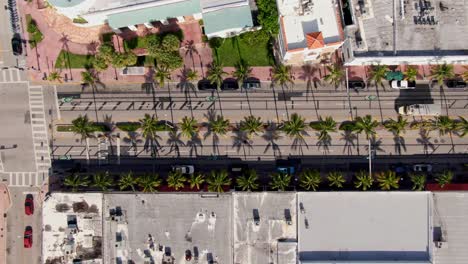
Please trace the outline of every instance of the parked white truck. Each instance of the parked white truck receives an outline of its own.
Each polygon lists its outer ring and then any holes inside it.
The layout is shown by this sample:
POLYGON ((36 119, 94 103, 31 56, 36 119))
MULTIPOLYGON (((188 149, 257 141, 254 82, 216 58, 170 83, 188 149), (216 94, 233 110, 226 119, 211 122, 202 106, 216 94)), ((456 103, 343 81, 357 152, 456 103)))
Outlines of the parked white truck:
POLYGON ((424 116, 437 116, 441 114, 441 106, 438 104, 415 104, 411 105, 408 105, 399 107, 398 112, 402 115, 424 116))

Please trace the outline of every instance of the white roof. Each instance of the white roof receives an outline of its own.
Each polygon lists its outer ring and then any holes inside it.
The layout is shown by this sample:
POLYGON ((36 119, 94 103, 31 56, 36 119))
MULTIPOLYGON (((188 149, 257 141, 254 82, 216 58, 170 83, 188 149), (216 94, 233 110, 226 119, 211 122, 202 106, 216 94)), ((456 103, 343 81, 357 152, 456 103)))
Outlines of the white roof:
POLYGON ((341 260, 345 261, 358 260, 429 260, 430 232, 431 220, 430 216, 431 200, 428 192, 339 192, 335 193, 298 193, 298 204, 302 203, 306 213, 299 213, 299 252, 301 259, 320 260, 341 260), (308 222, 310 228, 305 228, 305 218, 308 222))

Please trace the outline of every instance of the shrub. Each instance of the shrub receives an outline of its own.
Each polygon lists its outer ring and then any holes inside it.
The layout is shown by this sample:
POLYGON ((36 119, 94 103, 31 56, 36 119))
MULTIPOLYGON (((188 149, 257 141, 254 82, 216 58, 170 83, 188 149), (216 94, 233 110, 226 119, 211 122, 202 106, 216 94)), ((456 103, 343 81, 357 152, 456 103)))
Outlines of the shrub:
POLYGON ((33 20, 30 14, 26 15, 27 29, 28 35, 29 33, 29 41, 31 48, 37 47, 36 46, 37 44, 42 41, 43 37, 43 35, 41 32, 38 28, 36 23, 34 19, 33 20))
POLYGON ((132 122, 127 122, 125 123, 118 123, 116 124, 117 128, 118 128, 123 131, 129 132, 133 132, 140 128, 140 123, 132 122))
POLYGON ((204 24, 203 18, 202 20, 201 18, 198 22, 200 26, 203 26, 204 24))
POLYGON ((209 40, 209 45, 212 49, 216 49, 220 47, 221 47, 222 43, 223 43, 223 39, 218 37, 214 37, 210 39, 209 40))
POLYGON ((78 17, 73 19, 73 23, 80 24, 85 24, 89 22, 85 19, 79 16, 78 17))
POLYGON ((257 0, 256 3, 257 3, 258 11, 258 21, 259 23, 265 31, 273 35, 277 35, 279 31, 278 16, 278 12, 275 0, 257 0))
POLYGON ((206 35, 202 35, 202 40, 204 43, 208 43, 209 41, 207 36, 206 35))

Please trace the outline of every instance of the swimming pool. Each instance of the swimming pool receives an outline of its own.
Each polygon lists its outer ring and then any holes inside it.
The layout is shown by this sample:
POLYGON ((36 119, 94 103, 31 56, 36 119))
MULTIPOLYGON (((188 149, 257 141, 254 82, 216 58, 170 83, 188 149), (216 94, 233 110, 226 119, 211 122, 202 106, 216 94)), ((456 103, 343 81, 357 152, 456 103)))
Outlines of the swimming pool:
POLYGON ((48 0, 48 2, 52 5, 56 7, 63 8, 72 7, 82 3, 83 2, 87 0, 48 0))

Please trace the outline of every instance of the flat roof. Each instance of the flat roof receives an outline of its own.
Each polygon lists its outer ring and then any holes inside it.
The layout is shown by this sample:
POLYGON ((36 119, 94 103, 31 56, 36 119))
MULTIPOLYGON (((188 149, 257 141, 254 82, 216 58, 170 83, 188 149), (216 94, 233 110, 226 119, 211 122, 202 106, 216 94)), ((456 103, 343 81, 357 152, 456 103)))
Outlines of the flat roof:
POLYGON ((146 260, 155 263, 161 263, 165 252, 169 252, 175 264, 185 263, 185 250, 190 250, 193 257, 198 256, 200 263, 206 263, 210 260, 220 263, 230 263, 232 259, 232 204, 231 195, 227 194, 179 193, 160 193, 140 194, 104 194, 104 232, 105 238, 104 263, 116 263, 117 258, 124 263, 131 259, 134 263, 142 263, 146 260), (120 221, 112 220, 110 215, 111 209, 123 212, 120 221))
POLYGON ((431 221, 431 201, 429 192, 353 192, 321 193, 299 192, 298 197, 299 208, 303 207, 305 212, 299 212, 299 254, 301 260, 315 260, 319 261, 334 260, 350 261, 373 260, 400 260, 405 261, 412 260, 429 260, 429 256, 431 221))
POLYGON ((203 13, 203 18, 205 31, 206 35, 222 31, 233 29, 252 27, 253 24, 250 6, 249 6, 247 1, 245 5, 225 8, 214 11, 203 13))
POLYGON ((381 0, 365 0, 362 8, 364 14, 360 13, 361 8, 357 0, 353 0, 352 3, 359 30, 358 34, 363 41, 360 46, 354 33, 349 34, 354 48, 355 56, 379 56, 392 55, 395 47, 398 56, 412 56, 455 55, 468 55, 468 29, 468 6, 465 0, 457 0, 443 1, 443 5, 448 9, 442 10, 439 5, 440 1, 430 0, 425 2, 429 3, 428 10, 421 12, 421 1, 411 1, 403 6, 405 10, 404 18, 400 15, 403 1, 381 0), (397 12, 395 35, 393 24, 393 5, 395 1, 397 12), (423 24, 417 21, 431 21, 423 24))
POLYGON ((271 193, 265 192, 259 193, 237 192, 232 194, 233 198, 234 218, 234 263, 261 263, 284 264, 296 264, 297 235, 296 222, 296 193, 288 192, 281 193, 277 192, 271 193), (254 222, 254 210, 257 210, 259 221, 258 226, 254 222), (292 223, 288 224, 285 216, 289 214, 292 223))
POLYGON ((313 5, 311 13, 306 12, 302 15, 297 11, 302 1, 296 0, 278 0, 278 5, 279 13, 283 16, 281 26, 285 33, 288 50, 307 47, 306 34, 314 32, 322 32, 325 44, 332 43, 340 41, 340 35, 337 18, 336 17, 336 11, 332 0, 312 1, 313 5))

